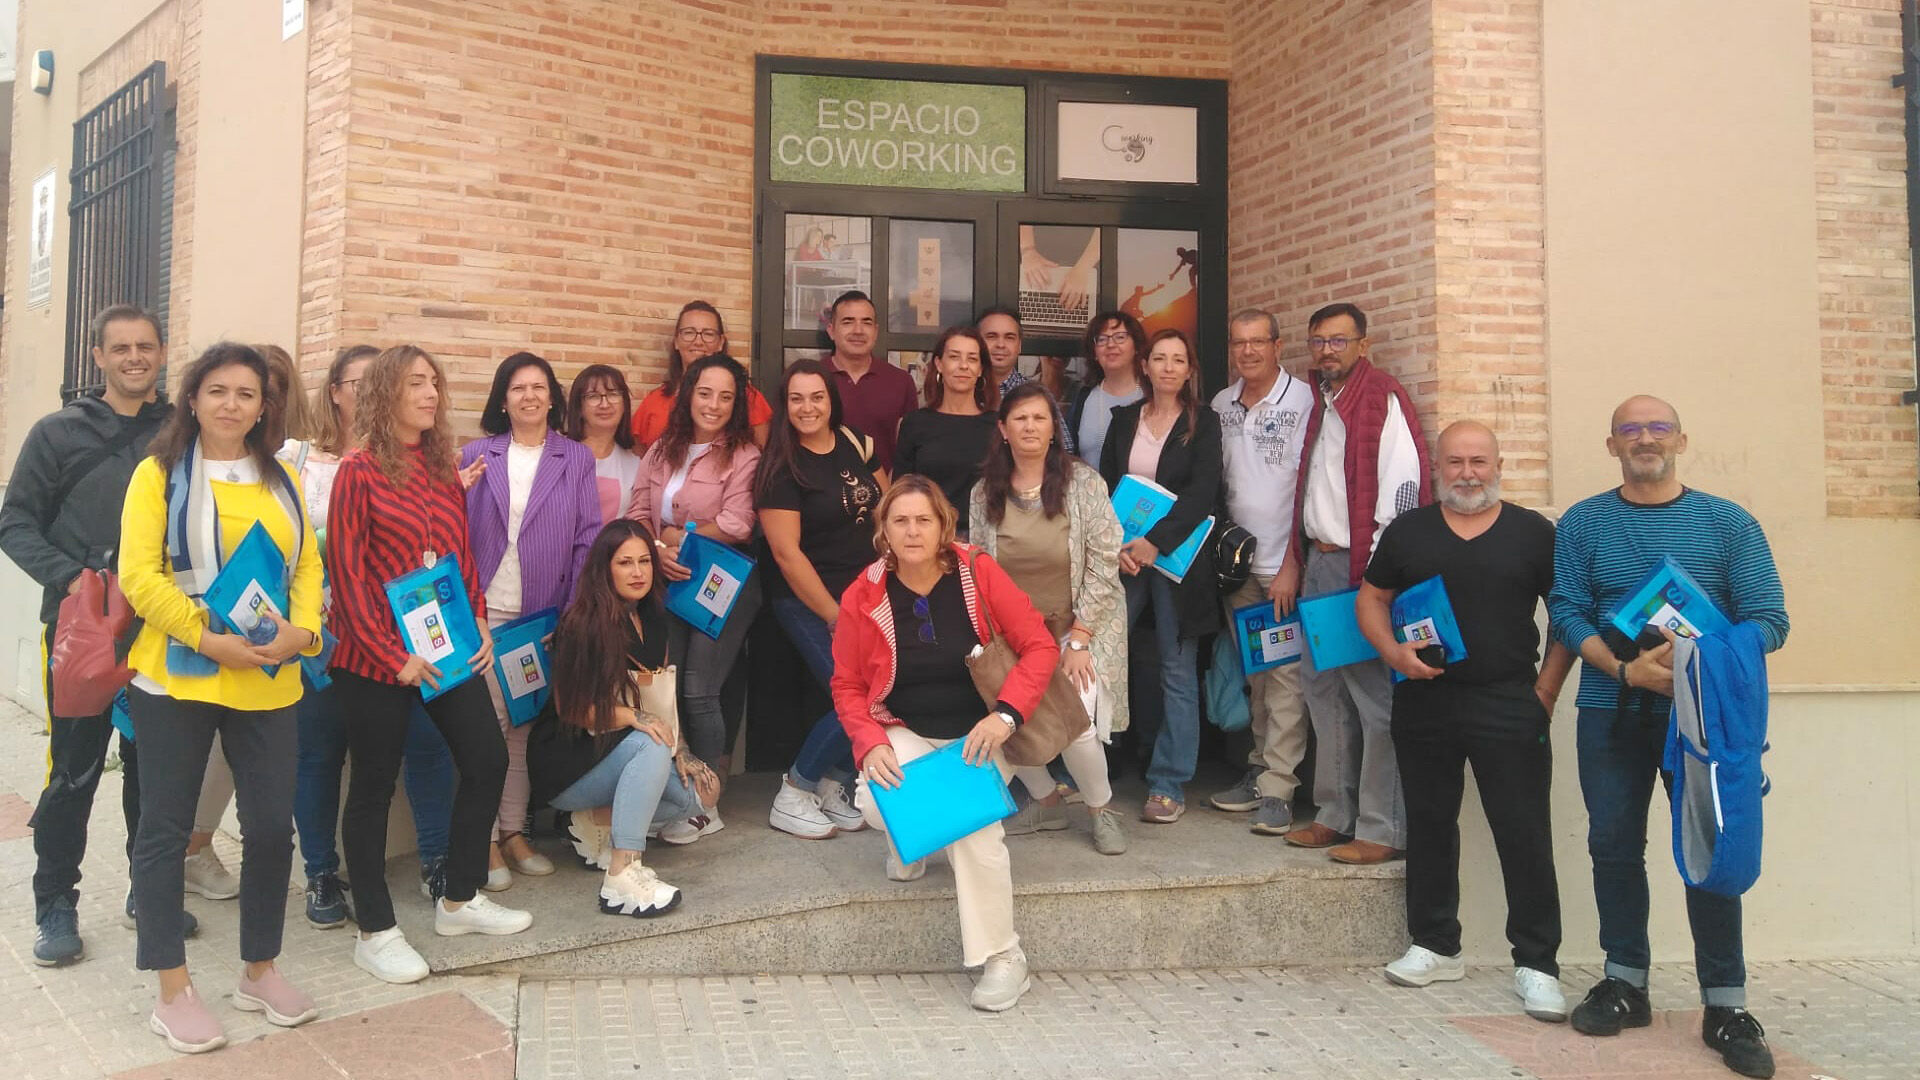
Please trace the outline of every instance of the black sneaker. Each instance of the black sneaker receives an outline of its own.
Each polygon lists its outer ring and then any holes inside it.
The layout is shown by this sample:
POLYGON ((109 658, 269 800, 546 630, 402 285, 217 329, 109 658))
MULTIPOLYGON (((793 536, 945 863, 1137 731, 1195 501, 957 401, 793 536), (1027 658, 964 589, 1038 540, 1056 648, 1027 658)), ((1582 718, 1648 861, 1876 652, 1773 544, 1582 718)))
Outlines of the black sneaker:
POLYGON ((1607 977, 1595 985, 1571 1014, 1571 1025, 1579 1033, 1594 1036, 1614 1036, 1627 1027, 1645 1027, 1651 1024, 1651 1010, 1646 989, 1633 986, 1620 978, 1607 977))
POLYGON ((56 899, 45 915, 38 921, 37 935, 33 950, 34 962, 43 967, 62 966, 79 961, 84 956, 84 946, 77 927, 77 914, 71 897, 63 896, 56 899))
POLYGON ((1720 1054, 1728 1068, 1741 1075, 1766 1080, 1775 1075, 1775 1062, 1764 1036, 1764 1031, 1757 1019, 1743 1009, 1708 1006, 1704 1011, 1702 1026, 1702 1040, 1707 1046, 1720 1054))
POLYGON ((335 873, 322 873, 310 879, 305 891, 306 917, 311 926, 320 929, 332 929, 343 925, 353 915, 347 898, 348 887, 335 873))
MULTIPOLYGON (((134 902, 134 894, 130 887, 125 901, 122 926, 131 930, 137 930, 137 919, 134 902)), ((193 938, 197 936, 200 928, 197 918, 191 912, 182 908, 182 924, 183 938, 193 938)))

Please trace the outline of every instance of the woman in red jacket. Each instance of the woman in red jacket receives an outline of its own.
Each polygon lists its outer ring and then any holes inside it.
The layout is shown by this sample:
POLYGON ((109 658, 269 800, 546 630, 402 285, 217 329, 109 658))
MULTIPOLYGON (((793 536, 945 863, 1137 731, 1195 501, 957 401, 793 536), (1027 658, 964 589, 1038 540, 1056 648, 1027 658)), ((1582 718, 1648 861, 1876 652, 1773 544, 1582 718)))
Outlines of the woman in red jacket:
MULTIPOLYGON (((992 558, 955 541, 956 512, 937 486, 921 475, 897 479, 880 502, 875 546, 881 556, 844 591, 833 643, 832 699, 863 773, 857 800, 869 824, 884 830, 867 785, 898 786, 902 764, 961 738, 970 764, 991 760, 1007 775, 999 749, 1037 705, 1059 659, 1058 645, 1033 605, 992 558), (965 657, 997 629, 1019 658, 985 717, 965 657)), ((973 1007, 992 1012, 1011 1008, 1030 985, 1027 962, 1013 925, 1011 872, 1001 826, 996 821, 947 848, 954 869, 965 966, 985 965, 972 996, 973 1007)), ((913 880, 925 872, 924 861, 902 866, 889 843, 887 873, 890 880, 913 880)))

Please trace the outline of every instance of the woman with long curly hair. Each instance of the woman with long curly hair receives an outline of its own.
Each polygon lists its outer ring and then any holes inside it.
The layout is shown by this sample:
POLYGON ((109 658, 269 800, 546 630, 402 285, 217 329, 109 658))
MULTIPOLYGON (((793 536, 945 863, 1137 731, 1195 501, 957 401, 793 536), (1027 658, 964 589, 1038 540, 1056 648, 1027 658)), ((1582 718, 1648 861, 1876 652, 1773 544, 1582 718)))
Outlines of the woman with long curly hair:
MULTIPOLYGON (((384 981, 403 983, 425 978, 429 968, 396 927, 385 875, 387 819, 412 707, 422 702, 421 685, 440 686, 441 669, 406 648, 383 586, 400 575, 449 555, 457 558, 481 647, 468 661, 478 671, 491 666, 493 649, 485 596, 468 541, 465 493, 456 470, 442 371, 434 357, 416 346, 400 345, 379 354, 362 375, 354 424, 362 448, 344 459, 334 480, 325 560, 332 591, 331 623, 340 640, 331 667, 353 766, 341 835, 348 869, 356 885, 355 964, 384 981)), ((490 837, 507 771, 507 753, 484 679, 472 676, 424 705, 451 750, 459 778, 452 805, 444 893, 435 906, 435 931, 441 935, 517 933, 531 925, 531 915, 495 904, 477 891, 486 879, 490 837)))

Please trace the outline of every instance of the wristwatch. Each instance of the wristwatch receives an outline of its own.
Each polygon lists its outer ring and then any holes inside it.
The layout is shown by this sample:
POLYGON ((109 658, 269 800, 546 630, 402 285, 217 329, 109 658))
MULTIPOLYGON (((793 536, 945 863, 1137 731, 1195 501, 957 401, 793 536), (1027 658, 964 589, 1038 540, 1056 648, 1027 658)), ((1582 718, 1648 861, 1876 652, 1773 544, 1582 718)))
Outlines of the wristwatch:
POLYGON ((1014 717, 1003 711, 996 711, 993 715, 1006 724, 1010 734, 1018 730, 1018 725, 1014 717))
POLYGON ((1070 650, 1084 652, 1089 651, 1089 645, 1079 639, 1075 638, 1069 637, 1066 643, 1066 647, 1070 650))
POLYGON ((1617 679, 1623 686, 1631 686, 1627 675, 1628 665, 1625 661, 1617 661, 1617 679))

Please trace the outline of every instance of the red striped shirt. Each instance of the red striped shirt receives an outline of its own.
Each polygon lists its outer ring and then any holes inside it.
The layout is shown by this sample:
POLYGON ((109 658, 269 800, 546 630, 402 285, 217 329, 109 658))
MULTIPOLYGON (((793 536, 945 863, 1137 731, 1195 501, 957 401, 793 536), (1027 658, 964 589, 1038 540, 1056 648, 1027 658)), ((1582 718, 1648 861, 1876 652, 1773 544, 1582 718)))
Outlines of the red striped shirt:
POLYGON ((430 479, 423 455, 414 448, 410 478, 403 488, 396 490, 366 452, 354 452, 341 462, 331 494, 324 556, 333 599, 327 625, 339 640, 331 666, 377 681, 393 683, 408 657, 383 585, 423 564, 424 554, 457 555, 475 616, 484 621, 486 614, 484 595, 469 548, 465 496, 457 479, 430 479))

